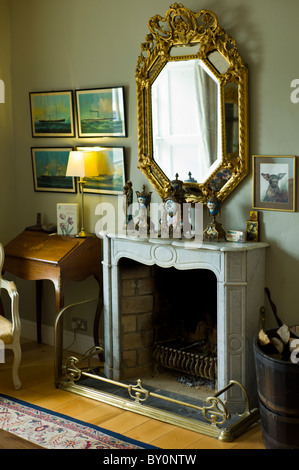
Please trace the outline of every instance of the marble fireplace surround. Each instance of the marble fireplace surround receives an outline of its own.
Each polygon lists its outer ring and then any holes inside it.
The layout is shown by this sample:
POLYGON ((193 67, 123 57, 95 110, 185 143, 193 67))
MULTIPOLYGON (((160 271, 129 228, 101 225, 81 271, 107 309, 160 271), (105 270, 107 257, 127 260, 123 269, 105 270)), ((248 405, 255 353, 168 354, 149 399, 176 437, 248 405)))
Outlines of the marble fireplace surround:
MULTIPOLYGON (((163 268, 174 267, 181 270, 200 269, 208 269, 215 273, 217 281, 217 374, 218 390, 222 389, 232 380, 238 381, 246 389, 251 406, 257 406, 253 345, 253 339, 260 327, 260 308, 264 303, 265 271, 265 256, 267 243, 257 242, 238 243, 224 242, 204 242, 198 245, 178 240, 145 239, 131 238, 127 236, 111 234, 102 234, 103 240, 104 323, 105 363, 105 376, 114 380, 120 380, 121 361, 120 330, 119 260, 125 257, 146 265, 157 265, 163 268)), ((231 388, 226 393, 225 399, 227 407, 231 413, 242 413, 245 403, 243 392, 238 388, 231 388)))

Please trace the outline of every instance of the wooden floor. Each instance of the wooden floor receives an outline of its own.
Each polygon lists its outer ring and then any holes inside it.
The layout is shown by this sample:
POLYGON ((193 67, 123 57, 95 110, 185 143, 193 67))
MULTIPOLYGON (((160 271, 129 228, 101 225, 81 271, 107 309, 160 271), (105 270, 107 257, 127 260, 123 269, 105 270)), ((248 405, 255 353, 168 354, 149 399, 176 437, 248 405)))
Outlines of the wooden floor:
POLYGON ((244 434, 231 443, 224 443, 218 440, 137 414, 90 399, 81 397, 75 394, 54 388, 54 347, 46 345, 39 345, 32 341, 22 340, 22 361, 20 369, 20 378, 22 382, 22 389, 18 391, 13 388, 11 373, 12 355, 11 351, 6 351, 5 363, 0 365, 0 392, 29 402, 34 404, 104 428, 164 449, 265 449, 262 439, 260 422, 256 424, 244 434))

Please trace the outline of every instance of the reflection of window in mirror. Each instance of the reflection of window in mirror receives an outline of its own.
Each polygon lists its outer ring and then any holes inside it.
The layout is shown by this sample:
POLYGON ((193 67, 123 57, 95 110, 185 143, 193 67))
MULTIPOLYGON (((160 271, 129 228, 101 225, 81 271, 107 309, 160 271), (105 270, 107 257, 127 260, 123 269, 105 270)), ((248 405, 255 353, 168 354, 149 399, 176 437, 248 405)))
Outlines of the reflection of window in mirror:
POLYGON ((168 62, 152 85, 152 119, 153 141, 153 155, 156 162, 165 174, 172 178, 178 173, 181 179, 187 179, 186 169, 191 172, 193 177, 199 182, 204 182, 212 170, 218 165, 221 158, 221 132, 220 107, 220 95, 219 84, 216 78, 200 59, 168 62))

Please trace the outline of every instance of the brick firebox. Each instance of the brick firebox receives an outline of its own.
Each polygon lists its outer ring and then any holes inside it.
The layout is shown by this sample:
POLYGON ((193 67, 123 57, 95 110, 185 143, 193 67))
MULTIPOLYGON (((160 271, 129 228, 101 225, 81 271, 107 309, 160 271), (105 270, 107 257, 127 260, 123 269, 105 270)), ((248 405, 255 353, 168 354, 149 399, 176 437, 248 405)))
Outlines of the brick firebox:
POLYGON ((121 262, 120 279, 121 286, 120 290, 121 294, 121 300, 120 311, 121 315, 122 361, 122 377, 138 376, 150 371, 152 362, 153 330, 154 288, 154 267, 139 264, 130 260, 125 260, 125 262, 121 262))
POLYGON ((150 267, 128 259, 122 259, 119 264, 120 280, 120 319, 121 326, 120 335, 122 359, 121 364, 121 376, 125 378, 154 372, 153 368, 157 365, 153 357, 153 344, 171 340, 175 342, 183 337, 185 342, 189 345, 205 338, 217 347, 216 333, 217 313, 217 283, 215 275, 208 270, 179 271, 175 268, 171 267, 166 270, 155 265, 150 267))

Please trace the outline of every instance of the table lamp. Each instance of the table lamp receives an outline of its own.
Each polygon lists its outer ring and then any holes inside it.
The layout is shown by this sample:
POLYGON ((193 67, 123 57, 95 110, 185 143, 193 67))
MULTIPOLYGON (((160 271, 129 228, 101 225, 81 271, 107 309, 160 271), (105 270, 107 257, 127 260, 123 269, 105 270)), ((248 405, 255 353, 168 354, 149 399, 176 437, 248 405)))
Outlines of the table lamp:
POLYGON ((81 190, 82 195, 81 222, 81 229, 77 236, 78 237, 86 237, 91 235, 86 233, 84 227, 84 186, 85 184, 84 177, 94 177, 99 175, 98 160, 98 152, 92 151, 71 151, 69 155, 68 163, 66 172, 66 176, 79 177, 80 179, 78 183, 81 190))

